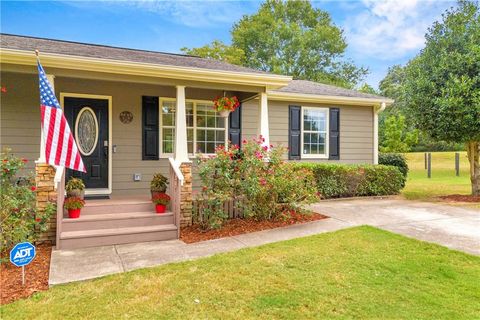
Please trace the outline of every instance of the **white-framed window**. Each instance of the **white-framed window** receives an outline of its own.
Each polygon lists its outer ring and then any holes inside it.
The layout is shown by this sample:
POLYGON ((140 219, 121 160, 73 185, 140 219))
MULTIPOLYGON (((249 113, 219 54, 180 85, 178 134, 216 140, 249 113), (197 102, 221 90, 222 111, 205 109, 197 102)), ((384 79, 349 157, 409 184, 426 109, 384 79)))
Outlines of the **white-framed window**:
MULTIPOLYGON (((195 100, 186 100, 187 141, 188 153, 193 157, 196 153, 209 154, 214 154, 216 147, 227 144, 227 119, 220 116, 217 112, 213 110, 213 102, 209 101, 195 100)), ((161 157, 168 157, 173 155, 175 139, 175 118, 176 100, 171 98, 159 98, 160 110, 159 114, 160 118, 160 153, 161 157)))
POLYGON ((328 150, 329 110, 328 108, 312 107, 302 107, 301 137, 302 153, 302 158, 328 158, 328 150))

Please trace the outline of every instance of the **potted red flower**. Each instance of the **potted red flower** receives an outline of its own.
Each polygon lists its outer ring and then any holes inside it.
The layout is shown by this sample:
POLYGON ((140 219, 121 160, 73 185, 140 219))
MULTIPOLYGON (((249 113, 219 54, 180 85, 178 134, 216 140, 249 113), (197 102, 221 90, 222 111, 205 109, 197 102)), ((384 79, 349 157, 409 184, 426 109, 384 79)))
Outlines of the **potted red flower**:
POLYGON ((80 212, 82 207, 83 208, 85 204, 85 201, 79 197, 69 197, 65 199, 64 203, 64 207, 68 210, 69 218, 73 218, 72 219, 81 217, 80 216, 80 212))
POLYGON ((163 213, 166 211, 166 207, 169 203, 171 199, 168 195, 164 193, 160 193, 153 196, 152 201, 155 205, 156 213, 163 213))
POLYGON ((237 97, 235 96, 231 97, 227 97, 223 96, 225 97, 217 97, 214 101, 213 99, 214 107, 215 111, 219 112, 220 116, 225 117, 225 118, 229 116, 229 113, 234 111, 239 107, 240 103, 237 97))

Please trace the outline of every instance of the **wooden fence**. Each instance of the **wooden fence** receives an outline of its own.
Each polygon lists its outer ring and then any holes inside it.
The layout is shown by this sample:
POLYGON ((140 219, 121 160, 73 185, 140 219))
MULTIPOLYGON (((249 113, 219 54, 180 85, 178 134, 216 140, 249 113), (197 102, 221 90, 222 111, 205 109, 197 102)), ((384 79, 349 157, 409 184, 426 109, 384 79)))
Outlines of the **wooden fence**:
MULTIPOLYGON (((241 203, 244 200, 240 199, 229 199, 223 203, 223 211, 227 214, 229 219, 239 218, 243 218, 244 214, 241 203)), ((194 199, 193 202, 193 211, 192 213, 196 223, 203 220, 204 212, 209 206, 207 199, 194 199)))

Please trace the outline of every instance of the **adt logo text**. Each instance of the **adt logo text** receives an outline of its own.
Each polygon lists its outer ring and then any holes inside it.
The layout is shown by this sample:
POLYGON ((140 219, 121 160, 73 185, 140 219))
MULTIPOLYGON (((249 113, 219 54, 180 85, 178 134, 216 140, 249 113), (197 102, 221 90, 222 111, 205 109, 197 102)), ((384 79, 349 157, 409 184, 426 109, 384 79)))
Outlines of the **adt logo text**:
POLYGON ((34 258, 36 254, 36 252, 35 248, 32 244, 27 242, 23 242, 16 245, 10 252, 10 261, 15 265, 20 267, 29 264, 34 258))

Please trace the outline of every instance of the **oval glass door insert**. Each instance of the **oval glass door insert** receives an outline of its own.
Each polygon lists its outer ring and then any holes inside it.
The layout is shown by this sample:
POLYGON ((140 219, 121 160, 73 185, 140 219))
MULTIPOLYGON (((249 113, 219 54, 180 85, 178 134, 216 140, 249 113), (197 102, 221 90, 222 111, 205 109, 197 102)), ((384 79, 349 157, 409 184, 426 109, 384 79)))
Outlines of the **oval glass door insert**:
POLYGON ((93 110, 89 107, 83 107, 80 111, 77 117, 75 125, 75 135, 77 144, 80 151, 82 155, 87 156, 91 155, 95 149, 98 141, 99 131, 97 118, 93 110))

